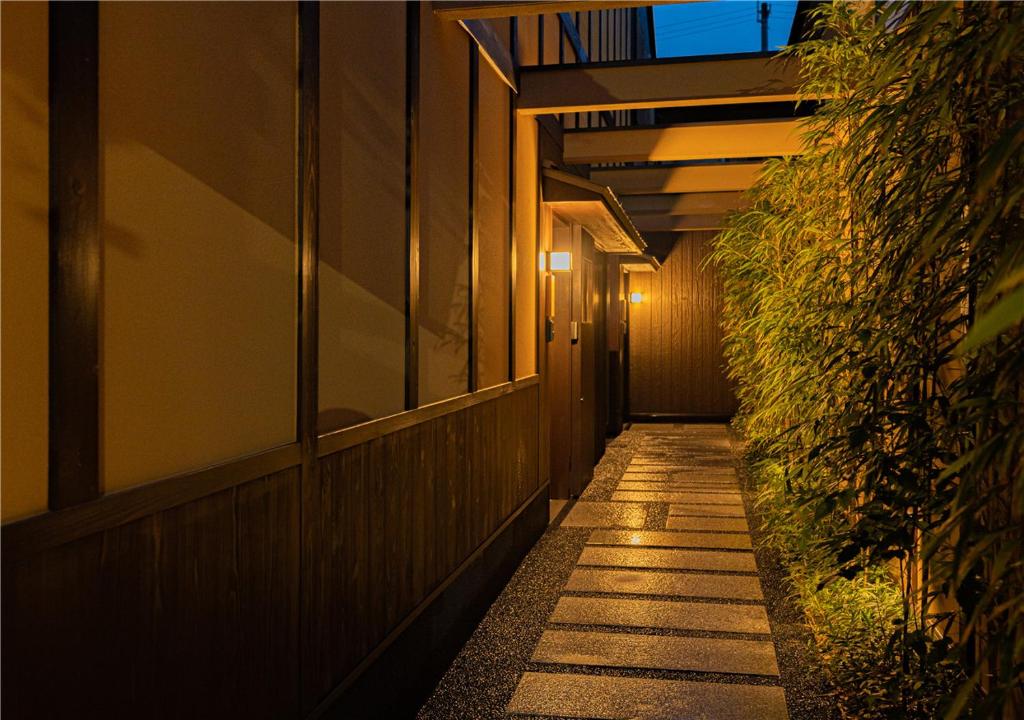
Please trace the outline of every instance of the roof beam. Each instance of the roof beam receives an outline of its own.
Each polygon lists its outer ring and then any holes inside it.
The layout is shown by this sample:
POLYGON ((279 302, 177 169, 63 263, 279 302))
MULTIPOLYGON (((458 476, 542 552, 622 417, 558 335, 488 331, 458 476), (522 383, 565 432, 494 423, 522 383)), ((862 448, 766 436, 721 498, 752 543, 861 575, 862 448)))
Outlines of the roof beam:
POLYGON ((800 119, 788 118, 767 120, 690 123, 665 127, 581 130, 567 131, 564 135, 564 162, 569 165, 628 162, 667 162, 718 159, 768 157, 801 154, 800 119))
POLYGON ((466 20, 459 23, 475 42, 484 58, 512 90, 518 92, 515 76, 515 63, 506 45, 499 37, 492 24, 482 20, 466 20))
POLYGON ((794 101, 798 99, 799 69, 796 62, 771 61, 775 54, 757 53, 737 57, 679 58, 661 60, 570 65, 540 66, 521 69, 520 83, 521 89, 517 110, 524 114, 551 114, 571 112, 794 101))
POLYGON ((721 214, 746 207, 748 202, 743 193, 736 191, 730 192, 707 192, 653 195, 635 195, 622 198, 622 205, 631 216, 656 215, 666 215, 671 216, 721 214))
POLYGON ((752 186, 756 181, 762 167, 762 162, 721 163, 668 167, 632 168, 601 170, 592 170, 590 179, 594 182, 611 187, 617 195, 644 195, 653 194, 742 191, 752 186))
POLYGON ((634 225, 639 231, 670 232, 706 230, 715 230, 723 227, 725 218, 724 214, 712 214, 708 215, 664 216, 638 216, 634 218, 634 225))
MULTIPOLYGON (((681 1, 679 0, 532 0, 512 1, 448 0, 434 2, 433 7, 436 15, 449 20, 484 19, 566 12, 583 12, 591 10, 640 7, 681 1)), ((692 2, 697 0, 682 0, 682 2, 692 2)))

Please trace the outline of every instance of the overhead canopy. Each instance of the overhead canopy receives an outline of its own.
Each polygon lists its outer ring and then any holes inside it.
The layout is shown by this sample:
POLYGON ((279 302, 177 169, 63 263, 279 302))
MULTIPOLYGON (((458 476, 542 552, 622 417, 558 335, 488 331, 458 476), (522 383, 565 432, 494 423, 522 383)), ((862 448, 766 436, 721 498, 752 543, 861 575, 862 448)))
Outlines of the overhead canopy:
POLYGON ((593 170, 590 177, 593 182, 609 186, 618 195, 643 195, 669 193, 695 193, 741 191, 746 190, 754 184, 763 166, 763 162, 738 162, 734 163, 714 163, 664 167, 607 169, 593 170))
POLYGON ((507 85, 515 91, 518 91, 515 75, 515 63, 507 47, 490 23, 484 20, 463 19, 459 23, 477 45, 482 55, 507 85))
POLYGON ((637 216, 635 224, 639 231, 678 231, 715 230, 723 227, 725 218, 724 214, 711 214, 709 215, 657 215, 637 216))
POLYGON ((670 58, 646 61, 537 66, 521 69, 518 111, 525 114, 553 114, 571 112, 794 101, 798 99, 799 67, 795 61, 772 60, 775 54, 757 53, 725 57, 670 58))
POLYGON ((584 227, 594 240, 595 248, 603 252, 636 255, 642 254, 646 247, 646 243, 611 189, 570 173, 548 168, 543 171, 543 201, 549 204, 562 216, 584 227))
POLYGON ((653 215, 703 215, 724 213, 744 208, 749 203, 743 193, 736 191, 730 192, 705 192, 670 194, 625 196, 621 198, 623 206, 635 221, 640 220, 638 216, 653 215))
POLYGON ((655 272, 661 268, 661 261, 652 255, 646 254, 637 258, 629 258, 620 263, 620 267, 627 272, 655 272))
POLYGON ((758 158, 802 154, 800 120, 792 118, 692 123, 662 127, 609 129, 588 129, 567 131, 564 136, 564 161, 568 164, 583 164, 633 162, 669 162, 713 159, 758 158))

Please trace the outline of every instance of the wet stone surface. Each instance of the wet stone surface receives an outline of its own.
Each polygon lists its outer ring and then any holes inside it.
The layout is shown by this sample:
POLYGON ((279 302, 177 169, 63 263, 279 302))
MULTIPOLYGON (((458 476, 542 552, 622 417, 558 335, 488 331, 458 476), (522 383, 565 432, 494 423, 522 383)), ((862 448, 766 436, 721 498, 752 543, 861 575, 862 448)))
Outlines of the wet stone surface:
POLYGON ((741 532, 746 533, 750 530, 746 518, 724 518, 681 516, 669 516, 666 522, 666 528, 673 530, 687 530, 709 532, 741 532))
POLYGON ((559 601, 550 619, 551 623, 582 625, 601 625, 670 630, 690 630, 756 634, 768 634, 770 630, 765 609, 757 605, 747 605, 620 598, 563 596, 559 601))
POLYGON ((587 542, 588 545, 605 545, 668 548, 693 548, 750 550, 752 546, 749 535, 700 532, 660 531, 619 531, 600 530, 592 532, 587 542))
POLYGON ((515 714, 583 718, 654 720, 782 720, 787 717, 785 697, 781 688, 610 676, 597 676, 544 673, 529 673, 524 677, 509 706, 509 711, 515 714))
POLYGON ((728 600, 759 600, 763 598, 758 579, 750 576, 623 570, 610 570, 580 567, 572 572, 564 589, 568 591, 683 597, 710 598, 728 600))
POLYGON ((742 499, 738 493, 704 493, 680 491, 618 491, 613 496, 613 500, 620 501, 677 503, 686 504, 732 505, 738 507, 742 513, 742 499))
POLYGON ((579 566, 606 566, 610 567, 743 572, 756 572, 755 556, 749 552, 733 552, 702 550, 688 550, 653 548, 636 548, 600 547, 588 546, 583 550, 578 561, 579 566))
POLYGON ((667 670, 682 670, 774 676, 778 674, 772 642, 716 638, 712 641, 702 638, 628 634, 611 632, 583 632, 550 630, 544 632, 531 658, 534 662, 667 670))
POLYGON ((668 516, 688 516, 711 517, 741 518, 745 518, 745 513, 742 505, 725 505, 691 504, 674 503, 669 505, 668 510, 668 516))
POLYGON ((593 718, 763 720, 833 718, 819 692, 805 626, 786 599, 787 589, 776 560, 757 547, 757 518, 752 512, 742 472, 737 476, 732 437, 722 425, 636 424, 612 442, 579 501, 536 544, 419 712, 419 718, 593 718))
POLYGON ((611 527, 644 528, 646 520, 646 509, 643 505, 622 503, 577 501, 561 523, 562 527, 611 527))

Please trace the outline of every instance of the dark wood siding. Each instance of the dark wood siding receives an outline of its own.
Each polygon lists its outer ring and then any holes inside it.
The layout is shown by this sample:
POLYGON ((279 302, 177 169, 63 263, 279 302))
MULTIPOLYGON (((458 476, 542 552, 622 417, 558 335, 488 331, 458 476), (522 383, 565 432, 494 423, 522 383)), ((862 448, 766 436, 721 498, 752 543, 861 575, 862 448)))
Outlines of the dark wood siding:
MULTIPOLYGON (((250 471, 245 461, 202 475, 174 478, 4 527, 3 580, 2 712, 11 717, 219 717, 276 718, 305 716, 319 703, 333 700, 446 586, 460 576, 468 561, 545 488, 539 476, 539 381, 536 376, 325 436, 320 441, 322 453, 304 489, 297 464, 251 480, 228 475, 250 471)), ((287 446, 264 463, 295 456, 295 449, 287 446)))
POLYGON ((526 388, 379 437, 321 458, 315 495, 319 498, 319 530, 306 550, 309 563, 303 567, 311 590, 304 613, 310 638, 318 638, 304 657, 305 703, 307 711, 350 674, 399 624, 539 488, 537 417, 539 385, 534 381, 526 388))
POLYGON ((701 265, 710 250, 714 232, 693 232, 678 242, 661 269, 655 273, 630 273, 629 291, 643 293, 643 303, 630 305, 629 374, 629 410, 633 416, 654 414, 708 416, 728 416, 736 411, 736 399, 725 375, 720 323, 721 301, 721 285, 712 269, 701 269, 701 265))
POLYGON ((11 717, 284 717, 297 706, 299 549, 299 473, 295 467, 21 558, 4 557, 3 642, 3 715, 11 717))

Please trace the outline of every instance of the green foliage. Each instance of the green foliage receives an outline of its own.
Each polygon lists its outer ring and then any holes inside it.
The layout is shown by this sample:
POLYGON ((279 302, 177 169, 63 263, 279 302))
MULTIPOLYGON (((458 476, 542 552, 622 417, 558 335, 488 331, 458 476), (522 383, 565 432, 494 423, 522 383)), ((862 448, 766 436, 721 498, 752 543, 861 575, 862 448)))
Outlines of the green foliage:
POLYGON ((740 425, 759 454, 763 507, 772 521, 773 539, 786 553, 831 665, 864 686, 852 693, 875 699, 857 717, 1002 717, 1024 678, 1024 417, 1024 91, 1024 6, 1010 4, 892 3, 826 5, 817 11, 819 38, 788 50, 801 64, 805 94, 829 98, 805 126, 806 155, 769 162, 746 211, 733 217, 711 256, 724 278, 726 353, 741 401, 740 425), (874 599, 879 581, 895 591, 899 608, 895 623, 877 623, 890 610, 864 613, 852 607, 864 589, 874 599))

